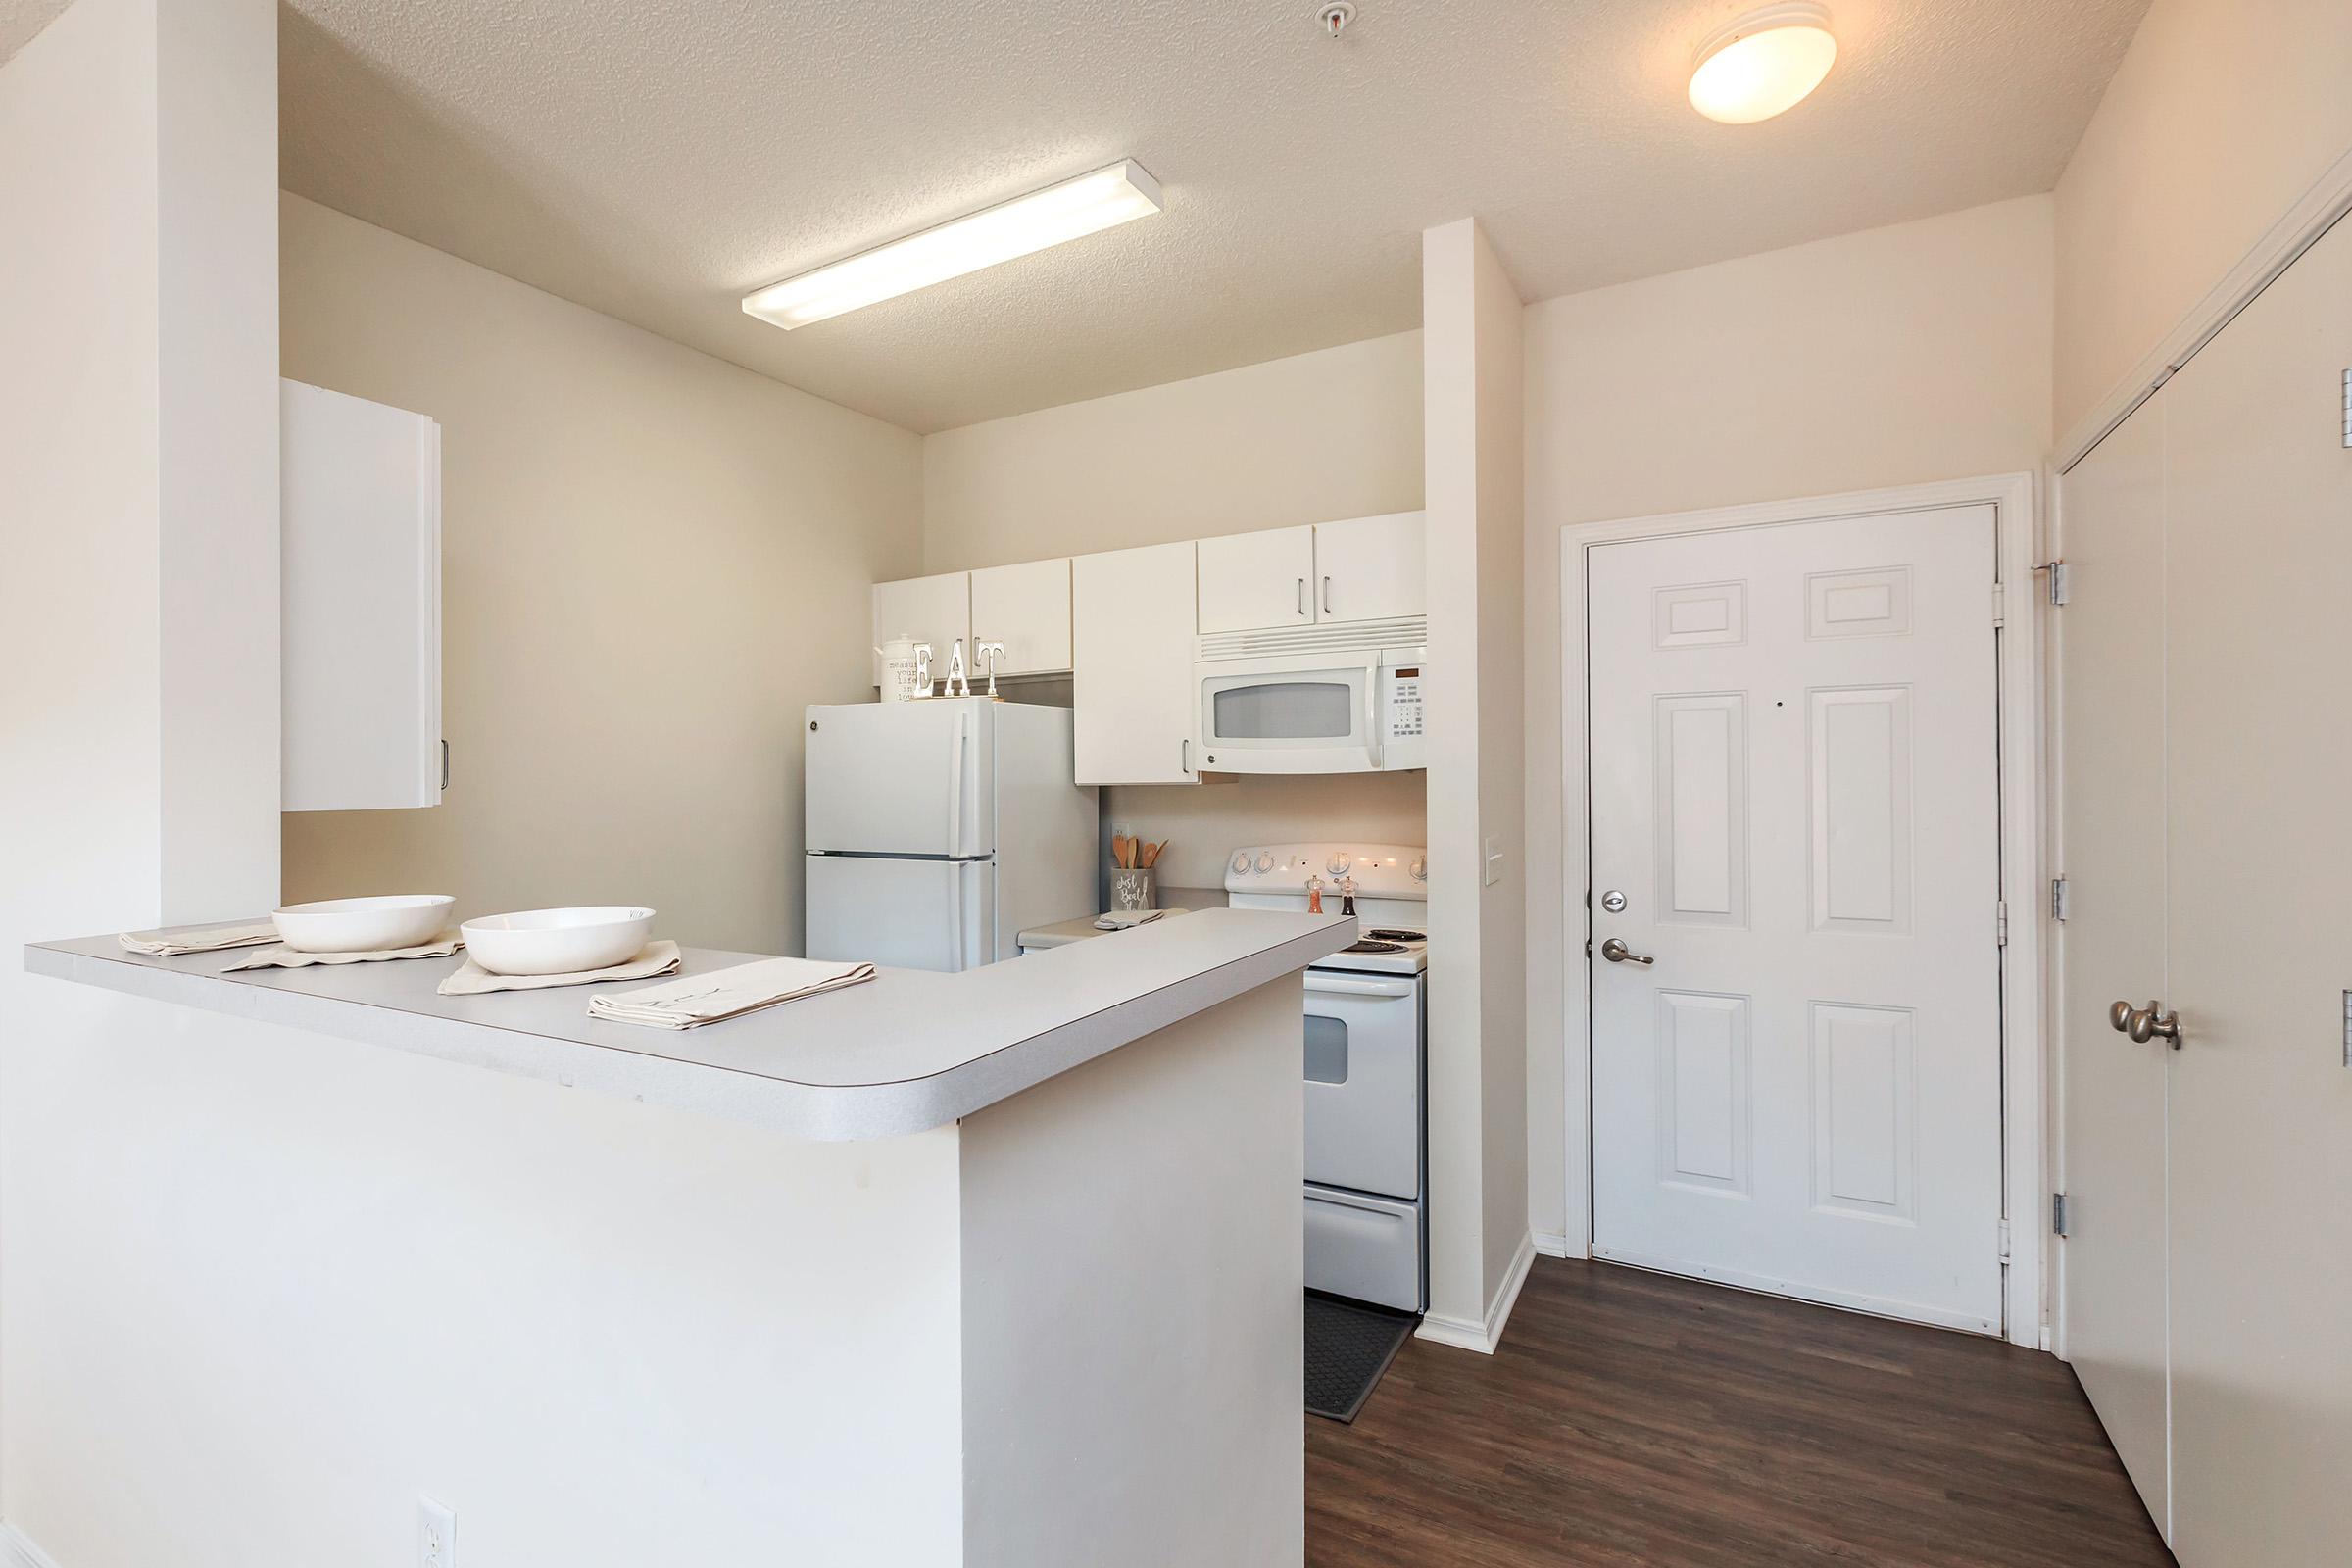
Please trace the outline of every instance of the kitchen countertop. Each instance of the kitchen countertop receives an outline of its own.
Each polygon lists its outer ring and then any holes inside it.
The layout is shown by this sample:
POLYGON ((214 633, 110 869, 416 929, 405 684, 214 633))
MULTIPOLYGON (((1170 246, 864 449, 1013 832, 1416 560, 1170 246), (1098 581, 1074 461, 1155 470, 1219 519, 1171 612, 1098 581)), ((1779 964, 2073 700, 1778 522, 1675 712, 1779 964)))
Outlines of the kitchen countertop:
MULTIPOLYGON (((589 1019, 589 996, 660 983, 638 981, 444 998, 434 988, 459 962, 454 957, 221 973, 252 949, 153 958, 127 953, 112 935, 26 946, 24 965, 31 973, 759 1125, 798 1137, 836 1141, 903 1136, 946 1125, 1179 1020, 1309 964, 1354 941, 1354 920, 1342 916, 1213 909, 1126 931, 1119 942, 1081 942, 956 974, 884 968, 875 981, 700 1028, 676 1032, 589 1019)), ((706 974, 763 956, 687 948, 677 978, 706 974)))
POLYGON ((1158 909, 1163 919, 1121 930, 1103 930, 1095 923, 1102 916, 1085 916, 1024 930, 1017 934, 1016 942, 1023 948, 1033 947, 1041 951, 1081 941, 1142 929, 1190 912, 1184 907, 1158 909))

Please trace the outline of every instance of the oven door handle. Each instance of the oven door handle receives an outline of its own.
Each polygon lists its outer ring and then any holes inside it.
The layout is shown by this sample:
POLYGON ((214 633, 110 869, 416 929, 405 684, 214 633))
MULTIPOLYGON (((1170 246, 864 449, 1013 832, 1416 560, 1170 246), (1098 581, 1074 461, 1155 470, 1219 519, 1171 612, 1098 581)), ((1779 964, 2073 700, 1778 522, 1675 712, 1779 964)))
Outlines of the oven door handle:
POLYGON ((1309 972, 1305 981, 1305 989, 1309 992, 1399 999, 1409 998, 1414 994, 1415 982, 1407 980, 1357 979, 1309 972))

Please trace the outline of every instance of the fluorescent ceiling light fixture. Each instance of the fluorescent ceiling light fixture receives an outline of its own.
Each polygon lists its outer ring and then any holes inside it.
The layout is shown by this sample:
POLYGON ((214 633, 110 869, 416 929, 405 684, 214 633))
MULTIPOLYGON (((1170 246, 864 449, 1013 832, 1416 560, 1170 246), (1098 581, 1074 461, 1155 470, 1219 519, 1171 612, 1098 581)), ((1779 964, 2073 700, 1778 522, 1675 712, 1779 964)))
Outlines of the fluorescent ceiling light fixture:
POLYGON ((1073 240, 1162 211, 1159 184, 1132 159, 1127 161, 1060 182, 757 290, 743 299, 744 312, 789 330, 1073 240))
POLYGON ((1747 12, 1712 34, 1698 51, 1689 88, 1690 101, 1700 114, 1724 123, 1744 124, 1766 120, 1787 111, 1809 95, 1830 73, 1838 52, 1826 8, 1806 0, 1747 12))

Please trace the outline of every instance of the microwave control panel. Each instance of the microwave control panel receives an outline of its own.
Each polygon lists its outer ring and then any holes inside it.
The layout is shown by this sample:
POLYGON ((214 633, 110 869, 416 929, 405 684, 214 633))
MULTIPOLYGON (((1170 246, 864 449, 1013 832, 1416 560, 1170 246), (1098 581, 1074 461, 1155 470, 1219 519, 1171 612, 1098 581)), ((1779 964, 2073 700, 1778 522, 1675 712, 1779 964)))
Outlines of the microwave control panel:
POLYGON ((1394 670, 1390 694, 1389 738, 1393 740, 1418 738, 1423 734, 1423 705, 1421 691, 1421 672, 1419 666, 1406 666, 1394 670))

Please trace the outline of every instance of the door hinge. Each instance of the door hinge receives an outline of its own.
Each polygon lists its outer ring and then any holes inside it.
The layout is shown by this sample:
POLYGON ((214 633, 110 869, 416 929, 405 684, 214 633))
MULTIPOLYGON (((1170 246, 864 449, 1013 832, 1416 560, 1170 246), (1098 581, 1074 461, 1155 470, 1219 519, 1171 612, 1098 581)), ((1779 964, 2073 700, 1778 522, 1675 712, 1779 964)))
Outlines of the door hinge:
POLYGON ((2052 1194, 2051 1214, 2051 1226, 2052 1234, 2062 1238, 2069 1236, 2068 1197, 2062 1192, 2052 1194))
POLYGON ((2067 877, 2061 876, 2051 881, 2050 911, 2053 919, 2063 922, 2068 918, 2069 899, 2069 883, 2067 877))
POLYGON ((1999 1223, 1999 1261, 2004 1264, 2009 1264, 2012 1254, 2010 1222, 2004 1218, 1999 1223))
POLYGON ((2352 449, 2352 368, 2347 368, 2343 374, 2343 446, 2347 449, 2352 449))
POLYGON ((2048 602, 2053 607, 2063 606, 2069 602, 2070 590, 2067 565, 2062 558, 2056 558, 2034 568, 2035 572, 2046 574, 2046 587, 2048 602))
POLYGON ((2009 922, 2005 900, 1999 902, 1997 907, 1997 940, 1996 945, 2005 947, 2009 939, 2009 922))
POLYGON ((1996 627, 2005 626, 2005 590, 2003 584, 1996 581, 1992 586, 1991 593, 1992 624, 1996 627))

